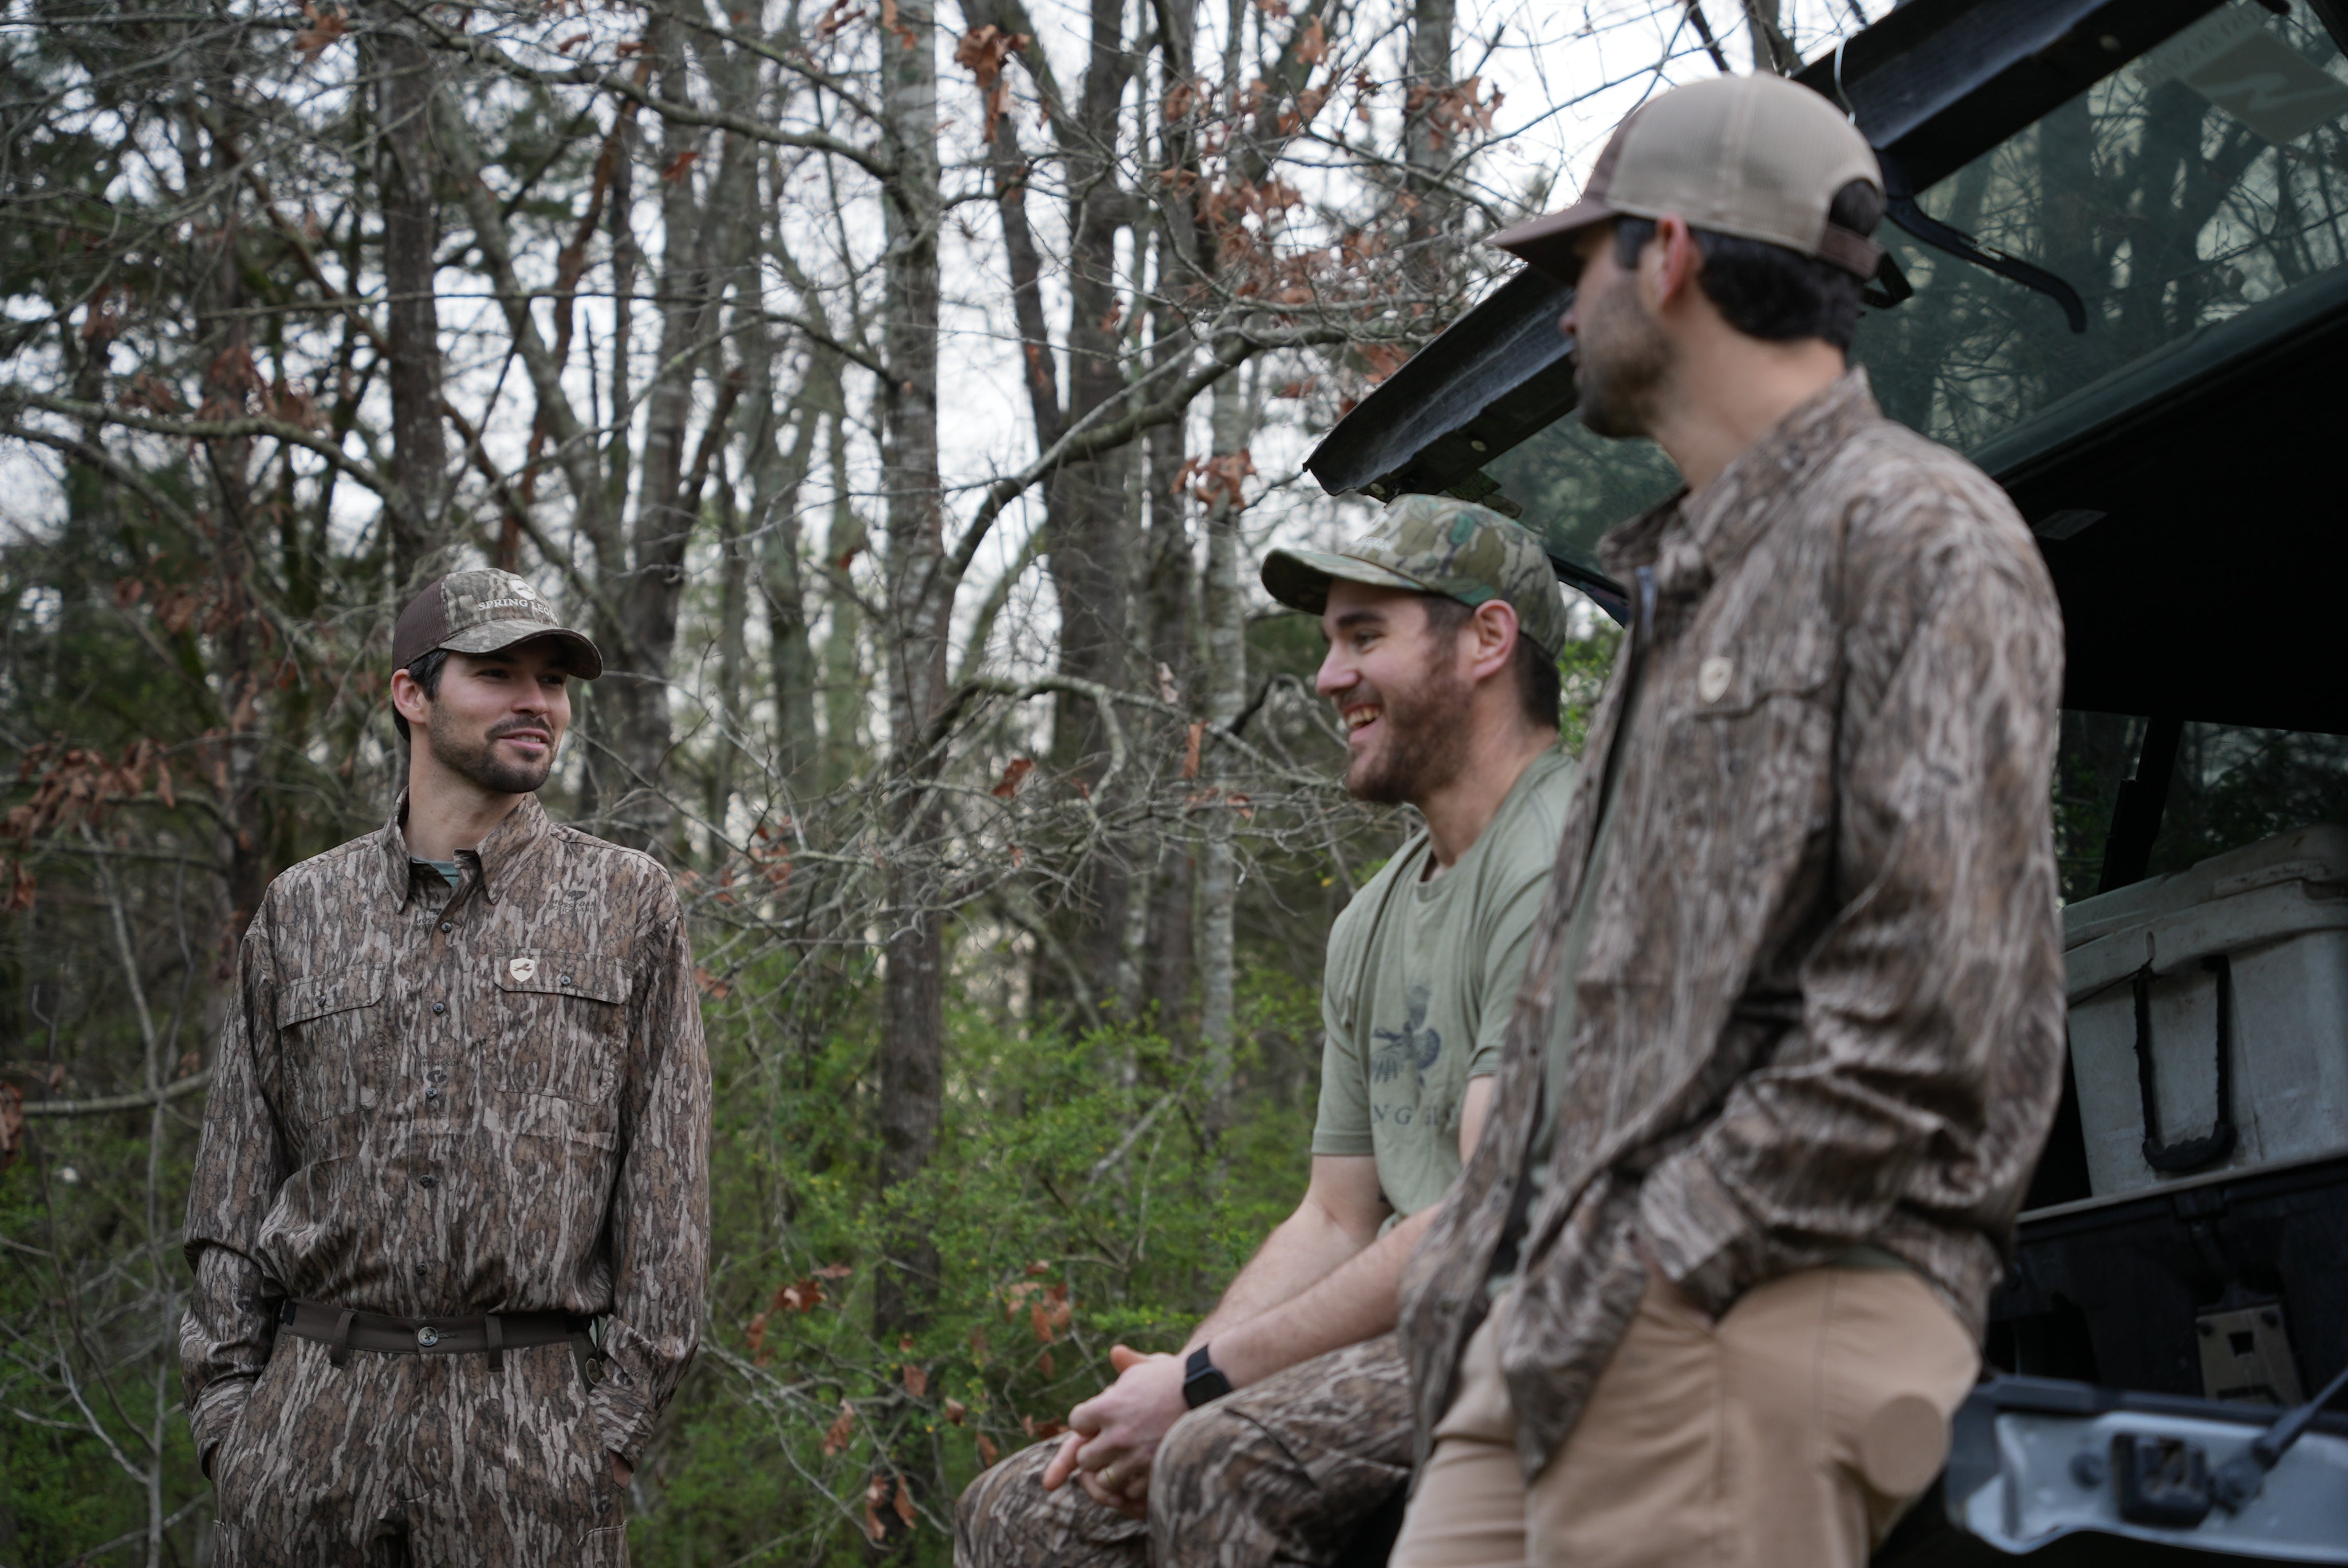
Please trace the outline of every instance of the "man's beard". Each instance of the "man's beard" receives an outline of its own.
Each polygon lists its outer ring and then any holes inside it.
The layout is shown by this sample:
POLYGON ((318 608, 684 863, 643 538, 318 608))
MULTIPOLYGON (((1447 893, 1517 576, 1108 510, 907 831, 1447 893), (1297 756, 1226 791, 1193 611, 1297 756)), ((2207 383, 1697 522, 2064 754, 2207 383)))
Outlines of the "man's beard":
POLYGON ((554 748, 550 744, 544 756, 536 762, 501 760, 494 750, 496 741, 519 730, 535 730, 551 738, 551 728, 513 718, 494 726, 478 741, 459 738, 444 728, 437 709, 426 727, 427 742, 436 761, 483 789, 494 793, 513 794, 534 793, 547 781, 554 758, 554 748))
POLYGON ((1388 730, 1380 751, 1357 776, 1350 769, 1344 785, 1356 799, 1378 804, 1398 804, 1418 800, 1455 780, 1466 767, 1468 732, 1464 717, 1473 695, 1471 683, 1452 668, 1447 643, 1430 664, 1426 676, 1413 689, 1379 693, 1382 711, 1378 723, 1388 730))
POLYGON ((1626 273, 1602 293, 1581 303, 1576 346, 1580 418, 1586 428, 1598 436, 1619 438, 1648 436, 1652 432, 1656 392, 1671 366, 1671 344, 1638 301, 1635 276, 1626 273))

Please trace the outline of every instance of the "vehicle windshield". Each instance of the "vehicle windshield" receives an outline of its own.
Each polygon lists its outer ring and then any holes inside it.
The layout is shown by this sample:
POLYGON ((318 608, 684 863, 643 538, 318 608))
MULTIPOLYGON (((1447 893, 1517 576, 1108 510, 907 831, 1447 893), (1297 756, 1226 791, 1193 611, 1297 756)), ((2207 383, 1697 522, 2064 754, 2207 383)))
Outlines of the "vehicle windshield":
MULTIPOLYGON (((1921 193, 1923 211, 1996 250, 2058 274, 2079 292, 2088 307, 2088 331, 2072 334, 2054 299, 1910 239, 1888 222, 1879 232, 1915 288, 1915 297, 1862 320, 1853 350, 1889 415, 1997 469, 2030 447, 2034 418, 2093 400, 2097 387, 2201 329, 2254 311, 2283 325, 2318 297, 2348 292, 2348 58, 2305 5, 2277 15, 2254 0, 2234 0, 1921 193)), ((1560 555, 1589 566, 1602 532, 1670 493, 1677 475, 1650 443, 1598 440, 1570 416, 1488 464, 1485 470, 1560 555)))

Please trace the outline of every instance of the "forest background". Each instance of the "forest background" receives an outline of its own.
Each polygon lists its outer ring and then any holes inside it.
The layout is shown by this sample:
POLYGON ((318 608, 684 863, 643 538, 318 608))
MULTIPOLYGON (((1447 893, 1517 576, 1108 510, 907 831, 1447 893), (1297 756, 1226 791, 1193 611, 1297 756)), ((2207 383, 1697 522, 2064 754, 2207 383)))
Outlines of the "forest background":
MULTIPOLYGON (((484 562, 527 573, 606 654, 548 799, 555 814, 664 858, 691 913, 717 1088, 713 1280, 702 1354, 631 1488, 638 1562, 685 1565, 948 1556, 956 1491, 1102 1383, 1109 1343, 1170 1347, 1303 1187, 1319 1063, 1318 975, 1329 920, 1413 824, 1343 796, 1333 717, 1311 691, 1319 633, 1253 585, 1268 541, 1338 536, 1369 514, 1321 496, 1299 466, 1313 439, 1484 290, 1498 269, 1475 240, 1570 188, 1620 114, 1664 82, 1815 58, 1889 0, 1619 0, 1556 6, 1458 0, 7 0, 0 32, 0 738, 8 767, 0 873, 0 1564, 206 1562, 210 1502, 179 1404, 180 1222, 227 969, 244 921, 276 872, 384 820, 402 764, 384 699, 392 616, 434 574, 484 562)), ((1570 746, 1612 654, 1612 627, 1582 603, 1563 659, 1570 746)))

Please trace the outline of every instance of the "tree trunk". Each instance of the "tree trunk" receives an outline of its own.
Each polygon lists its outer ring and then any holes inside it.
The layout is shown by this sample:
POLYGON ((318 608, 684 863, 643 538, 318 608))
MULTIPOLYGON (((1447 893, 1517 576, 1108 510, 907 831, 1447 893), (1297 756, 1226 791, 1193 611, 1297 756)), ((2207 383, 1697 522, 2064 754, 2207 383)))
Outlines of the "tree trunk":
POLYGON ((826 419, 827 461, 832 501, 825 544, 826 584, 829 605, 822 666, 823 756, 821 788, 828 790, 841 787, 858 771, 864 752, 862 724, 868 710, 863 607, 847 582, 853 561, 868 548, 869 531, 850 490, 844 413, 834 412, 826 419))
POLYGON ((377 40, 378 175, 382 208, 383 266, 386 300, 386 379, 391 400, 393 445, 391 471, 407 504, 387 511, 395 593, 401 604, 421 587, 430 557, 446 541, 448 458, 440 405, 438 328, 435 298, 435 256, 440 237, 434 182, 438 165, 432 133, 433 60, 406 24, 386 17, 384 30, 365 36, 377 40))
MULTIPOLYGON (((944 954, 943 920, 935 902, 935 844, 941 824, 920 741, 944 693, 952 586, 941 581, 945 567, 938 449, 938 341, 941 294, 937 230, 941 213, 934 24, 932 0, 898 0, 896 26, 880 28, 884 136, 896 169, 885 190, 884 485, 888 521, 886 573, 890 614, 888 703, 896 766, 909 776, 890 795, 884 896, 884 975, 878 1068, 880 1124, 880 1186, 884 1203, 923 1174, 935 1153, 942 1120, 944 954)), ((908 1214, 885 1229, 888 1259, 875 1279, 876 1326, 884 1342, 925 1327, 939 1280, 938 1254, 931 1233, 908 1214)))
MULTIPOLYGON (((1210 743, 1204 758, 1205 831, 1199 872, 1200 1001, 1200 1037, 1207 1049, 1210 1128, 1219 1133, 1230 1125, 1230 1099, 1234 1057, 1236 986, 1235 914, 1237 868, 1233 813, 1223 799, 1229 749, 1210 743)), ((1247 676, 1239 537, 1241 502, 1237 479, 1214 490, 1207 511, 1206 630, 1207 721, 1210 731, 1228 730, 1245 706, 1247 676)), ((1251 412, 1241 373, 1233 373, 1214 384, 1211 425, 1215 459, 1232 459, 1247 450, 1251 412)))
POLYGON ((1406 231, 1410 250, 1407 271, 1419 293, 1435 294, 1447 267, 1449 242, 1445 235, 1457 206, 1446 189, 1442 175, 1458 150, 1439 130, 1432 115, 1443 95, 1453 88, 1453 46, 1457 0, 1413 0, 1409 36, 1406 133, 1406 231))

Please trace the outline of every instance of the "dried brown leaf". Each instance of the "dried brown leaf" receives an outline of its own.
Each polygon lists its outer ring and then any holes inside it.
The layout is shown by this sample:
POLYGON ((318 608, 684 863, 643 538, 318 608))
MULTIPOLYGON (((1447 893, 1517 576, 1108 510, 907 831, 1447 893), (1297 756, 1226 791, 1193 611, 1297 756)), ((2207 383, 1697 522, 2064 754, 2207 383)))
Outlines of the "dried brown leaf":
POLYGON ((843 1398, 838 1417, 827 1429, 823 1439, 821 1450, 825 1458, 833 1457, 845 1449, 852 1439, 855 1422, 855 1416, 852 1405, 843 1398))
POLYGON ((1015 795, 1024 780, 1034 769, 1035 764, 1031 758, 1023 757, 1015 758, 1006 766, 998 782, 991 789, 990 793, 994 798, 1008 799, 1015 795))

